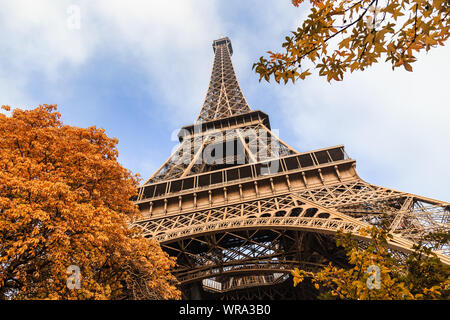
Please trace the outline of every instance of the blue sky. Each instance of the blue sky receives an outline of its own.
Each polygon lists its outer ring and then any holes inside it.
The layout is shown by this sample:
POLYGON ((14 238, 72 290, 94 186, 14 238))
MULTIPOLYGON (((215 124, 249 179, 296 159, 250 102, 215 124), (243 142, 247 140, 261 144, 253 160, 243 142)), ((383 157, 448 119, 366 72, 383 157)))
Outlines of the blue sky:
POLYGON ((450 202, 450 176, 450 107, 448 96, 450 65, 450 48, 440 47, 420 56, 412 74, 402 70, 392 71, 388 64, 380 64, 365 71, 348 75, 343 82, 330 84, 318 76, 289 86, 258 82, 258 77, 251 69, 253 63, 268 50, 277 51, 286 35, 298 25, 306 14, 305 8, 294 8, 289 0, 166 1, 110 0, 83 1, 45 0, 0 0, 0 103, 23 108, 31 108, 40 104, 58 104, 64 123, 84 127, 95 125, 106 129, 108 136, 119 138, 120 163, 146 179, 165 161, 176 144, 173 134, 177 128, 193 123, 199 113, 207 90, 213 59, 212 41, 222 36, 230 37, 234 49, 233 62, 241 87, 250 106, 268 113, 273 128, 279 129, 281 138, 301 152, 344 143, 349 156, 357 160, 357 168, 361 178, 371 183, 450 202), (80 29, 70 28, 68 23, 73 5, 80 9, 80 29))

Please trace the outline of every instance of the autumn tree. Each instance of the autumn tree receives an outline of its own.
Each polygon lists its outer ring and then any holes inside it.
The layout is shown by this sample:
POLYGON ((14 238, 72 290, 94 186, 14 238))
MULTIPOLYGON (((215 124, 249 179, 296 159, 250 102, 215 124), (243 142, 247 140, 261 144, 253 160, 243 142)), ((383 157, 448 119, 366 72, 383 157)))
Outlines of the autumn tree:
MULTIPOLYGON (((176 299, 181 295, 176 287, 176 279, 169 272, 176 262, 165 254, 156 242, 142 237, 138 231, 129 226, 138 213, 130 198, 135 195, 138 178, 118 163, 117 139, 108 138, 103 129, 92 127, 86 129, 63 125, 55 105, 44 105, 32 110, 15 109, 10 116, 0 113, 0 299, 176 299)), ((7 106, 3 106, 7 113, 11 109, 7 106)))
POLYGON ((438 232, 427 235, 413 247, 413 252, 407 255, 396 253, 388 248, 387 241, 391 236, 388 231, 378 227, 371 227, 361 232, 360 236, 368 237, 372 240, 363 242, 355 238, 353 234, 339 232, 337 238, 337 244, 345 249, 350 267, 344 268, 336 266, 331 263, 318 272, 308 272, 295 268, 292 272, 295 286, 308 278, 318 291, 318 298, 326 299, 383 300, 450 299, 450 267, 442 263, 432 250, 440 246, 449 244, 450 237, 449 233, 438 232), (434 243, 436 247, 430 246, 429 243, 434 243))
MULTIPOLYGON (((400 67, 412 72, 412 63, 417 60, 417 54, 422 51, 428 51, 434 47, 444 45, 450 34, 450 1, 442 0, 311 0, 311 8, 308 16, 298 28, 285 38, 281 52, 268 51, 269 57, 262 57, 253 67, 262 79, 269 81, 272 76, 276 81, 293 82, 298 79, 303 79, 312 74, 312 69, 318 70, 318 74, 327 78, 329 82, 333 80, 340 81, 347 71, 364 70, 370 66, 383 60, 391 64, 393 69, 400 67)), ((295 6, 305 5, 303 0, 291 0, 295 6)))

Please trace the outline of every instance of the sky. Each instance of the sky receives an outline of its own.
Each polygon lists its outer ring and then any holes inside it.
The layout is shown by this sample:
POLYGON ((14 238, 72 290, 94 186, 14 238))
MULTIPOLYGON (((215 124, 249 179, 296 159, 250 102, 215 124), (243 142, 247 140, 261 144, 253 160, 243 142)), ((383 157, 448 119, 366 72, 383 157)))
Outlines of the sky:
POLYGON ((72 1, 58 0, 0 0, 0 104, 29 109, 42 104, 57 104, 65 124, 82 127, 97 126, 105 129, 108 136, 118 138, 119 161, 125 167, 147 179, 166 160, 177 143, 175 134, 180 127, 192 124, 198 115, 207 91, 213 60, 212 41, 223 36, 230 37, 233 48, 233 63, 243 93, 252 109, 262 111, 270 115, 271 127, 278 130, 282 139, 301 152, 343 144, 349 156, 357 161, 357 169, 361 178, 370 183, 450 202, 450 124, 449 82, 450 66, 450 47, 440 47, 420 55, 412 73, 398 69, 392 71, 390 65, 381 63, 364 71, 346 75, 344 81, 329 83, 322 77, 312 76, 306 80, 287 85, 260 82, 251 65, 269 50, 278 51, 285 36, 300 24, 307 13, 307 6, 293 7, 290 0, 248 0, 244 1, 188 0, 155 1, 121 0, 72 1))

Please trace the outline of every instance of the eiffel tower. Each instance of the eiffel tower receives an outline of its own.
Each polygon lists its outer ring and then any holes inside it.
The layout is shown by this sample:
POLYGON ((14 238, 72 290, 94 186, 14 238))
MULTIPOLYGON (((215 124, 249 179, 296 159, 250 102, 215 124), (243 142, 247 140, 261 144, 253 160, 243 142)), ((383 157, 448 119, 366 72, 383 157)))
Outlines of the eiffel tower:
MULTIPOLYGON (((388 246, 400 257, 411 251, 412 244, 428 232, 435 230, 449 230, 450 203, 435 200, 370 184, 362 180, 357 173, 355 160, 349 157, 341 145, 300 153, 280 139, 271 128, 268 114, 250 108, 239 86, 231 60, 233 50, 228 37, 213 41, 214 60, 209 86, 201 111, 195 123, 182 128, 178 135, 180 144, 168 160, 140 187, 135 201, 144 217, 134 224, 143 229, 146 236, 156 239, 168 254, 177 258, 177 267, 174 273, 179 281, 184 299, 309 299, 314 297, 314 289, 307 282, 294 288, 289 271, 295 267, 315 272, 330 262, 344 268, 347 264, 343 250, 335 245, 335 235, 338 230, 355 233, 371 225, 387 224, 393 237, 388 246)), ((445 247, 436 252, 444 263, 450 264, 449 250, 445 247)), ((361 236, 360 241, 368 240, 361 236)))

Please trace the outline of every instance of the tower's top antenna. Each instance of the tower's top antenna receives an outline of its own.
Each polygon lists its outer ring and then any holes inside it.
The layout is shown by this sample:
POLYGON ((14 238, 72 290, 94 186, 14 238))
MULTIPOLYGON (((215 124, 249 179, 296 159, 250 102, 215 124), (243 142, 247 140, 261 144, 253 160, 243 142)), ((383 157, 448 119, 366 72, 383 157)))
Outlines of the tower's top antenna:
POLYGON ((221 37, 220 39, 216 40, 213 41, 213 48, 215 53, 216 48, 223 45, 227 45, 231 56, 233 53, 231 42, 229 38, 227 37, 221 37))

